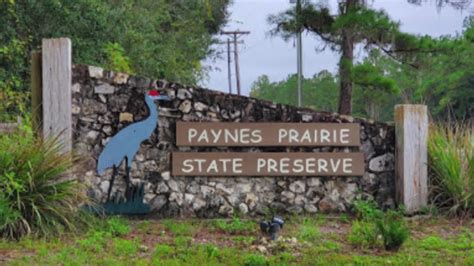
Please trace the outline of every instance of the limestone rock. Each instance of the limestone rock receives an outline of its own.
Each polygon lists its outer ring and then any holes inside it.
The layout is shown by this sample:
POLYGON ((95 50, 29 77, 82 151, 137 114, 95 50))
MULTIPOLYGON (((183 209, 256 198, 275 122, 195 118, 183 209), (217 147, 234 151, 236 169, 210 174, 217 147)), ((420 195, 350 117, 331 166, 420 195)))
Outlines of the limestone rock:
POLYGON ((370 141, 364 141, 360 147, 360 151, 364 153, 365 160, 366 159, 370 159, 375 153, 374 147, 370 141))
POLYGON ((99 137, 100 132, 92 130, 88 132, 86 136, 86 139, 89 144, 92 144, 96 142, 98 135, 99 137))
POLYGON ((94 93, 99 94, 113 94, 115 91, 115 87, 110 85, 106 83, 99 85, 94 88, 94 93))
POLYGON ((163 172, 161 173, 161 177, 165 180, 169 180, 170 178, 170 172, 168 171, 163 172))
POLYGON ((173 201, 177 203, 179 207, 180 206, 183 204, 183 194, 181 193, 176 192, 172 192, 169 197, 169 201, 173 201))
POLYGON ((169 188, 173 191, 180 191, 179 188, 178 183, 175 181, 173 180, 169 180, 167 181, 168 183, 169 188))
POLYGON ((242 214, 247 214, 249 210, 247 205, 244 203, 240 203, 239 206, 239 212, 242 214))
POLYGON ((201 192, 204 198, 209 198, 213 193, 214 195, 215 189, 209 186, 204 185, 202 186, 201 187, 201 192))
POLYGON ((122 112, 124 113, 120 113, 119 117, 119 121, 122 123, 123 122, 133 122, 133 114, 126 112, 122 112))
POLYGON ((290 184, 289 188, 290 190, 291 191, 295 193, 304 193, 305 191, 306 186, 304 182, 300 180, 298 180, 290 184))
POLYGON ((250 209, 252 210, 256 207, 258 199, 258 198, 255 194, 251 193, 248 193, 245 198, 245 202, 250 209))
POLYGON ((159 182, 157 186, 155 191, 156 191, 157 194, 161 194, 169 192, 169 188, 166 184, 165 182, 159 182))
POLYGON ((188 205, 190 205, 194 200, 195 196, 193 194, 185 193, 184 196, 184 202, 188 205))
POLYGON ((187 100, 183 101, 180 105, 178 109, 182 112, 187 114, 188 113, 190 112, 192 108, 192 104, 191 101, 187 100))
POLYGON ((122 73, 116 73, 116 74, 113 81, 114 81, 115 84, 126 84, 128 80, 129 76, 128 74, 122 73))
POLYGON ((229 217, 233 215, 234 210, 233 209, 230 205, 226 204, 222 205, 219 209, 219 214, 229 217))
POLYGON ((320 186, 321 184, 321 180, 318 178, 308 178, 307 181, 307 185, 310 187, 320 186))
POLYGON ((233 193, 233 189, 232 187, 228 187, 224 184, 222 183, 218 183, 216 186, 216 188, 219 192, 219 190, 225 193, 226 194, 231 194, 233 193))
POLYGON ((207 111, 208 110, 208 106, 205 104, 201 102, 195 102, 194 105, 194 109, 199 112, 207 111))
POLYGON ((294 214, 299 214, 303 212, 303 208, 300 206, 292 206, 288 208, 285 210, 289 213, 294 214))
POLYGON ((394 159, 394 155, 391 153, 386 153, 386 154, 376 157, 370 160, 369 165, 369 169, 374 172, 379 172, 390 171, 394 170, 394 163, 395 165, 394 159))
POLYGON ((112 130, 113 130, 111 126, 109 125, 107 125, 103 127, 102 130, 106 135, 110 136, 112 134, 112 130))
POLYGON ((187 185, 186 190, 188 192, 193 194, 197 194, 199 192, 200 188, 200 186, 195 182, 191 182, 191 183, 187 185))
POLYGON ((317 213, 318 210, 317 207, 312 204, 307 204, 304 206, 304 210, 308 213, 317 213))
POLYGON ((185 89, 178 89, 177 96, 177 98, 181 100, 190 99, 192 98, 192 93, 185 89))
POLYGON ((92 66, 88 66, 89 77, 94 78, 99 79, 103 77, 103 69, 99 67, 92 66))
POLYGON ((81 90, 81 85, 78 83, 76 83, 72 85, 72 92, 75 93, 79 93, 81 90))
MULTIPOLYGON (((90 99, 86 99, 83 101, 82 108, 83 115, 87 115, 85 116, 92 115, 103 114, 107 112, 107 106, 104 104, 94 100, 90 99)), ((93 119, 94 121, 95 123, 95 119, 93 119)))
POLYGON ((100 187, 102 193, 107 194, 108 192, 108 191, 110 184, 109 180, 105 180, 101 182, 100 187))
POLYGON ((206 206, 206 201, 205 201, 200 198, 196 198, 193 202, 192 207, 194 210, 199 210, 206 206))
POLYGON ((166 206, 167 201, 167 197, 163 195, 157 195, 150 203, 151 210, 154 211, 160 210, 165 204, 166 206))

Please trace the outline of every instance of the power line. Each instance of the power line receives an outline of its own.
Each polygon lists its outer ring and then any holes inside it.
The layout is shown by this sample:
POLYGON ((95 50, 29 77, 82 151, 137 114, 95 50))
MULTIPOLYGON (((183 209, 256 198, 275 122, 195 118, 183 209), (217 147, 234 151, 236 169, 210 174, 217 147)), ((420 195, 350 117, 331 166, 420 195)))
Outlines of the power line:
POLYGON ((237 40, 239 36, 250 34, 250 31, 244 31, 237 30, 233 31, 221 31, 220 34, 223 35, 229 35, 233 36, 233 40, 228 39, 227 42, 228 46, 228 64, 229 86, 229 91, 231 91, 230 72, 230 43, 232 42, 234 46, 234 54, 235 72, 236 80, 237 94, 241 96, 240 79, 240 73, 238 55, 238 40, 237 40))

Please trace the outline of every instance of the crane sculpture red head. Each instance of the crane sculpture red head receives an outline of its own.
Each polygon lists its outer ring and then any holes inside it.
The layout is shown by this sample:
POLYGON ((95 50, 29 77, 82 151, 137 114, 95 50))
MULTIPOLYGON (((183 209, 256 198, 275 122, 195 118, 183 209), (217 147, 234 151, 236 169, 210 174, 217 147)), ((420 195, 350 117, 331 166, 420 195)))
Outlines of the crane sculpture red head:
POLYGON ((154 89, 153 89, 149 91, 148 92, 148 96, 153 100, 170 100, 170 98, 169 97, 165 95, 161 95, 160 92, 154 89))

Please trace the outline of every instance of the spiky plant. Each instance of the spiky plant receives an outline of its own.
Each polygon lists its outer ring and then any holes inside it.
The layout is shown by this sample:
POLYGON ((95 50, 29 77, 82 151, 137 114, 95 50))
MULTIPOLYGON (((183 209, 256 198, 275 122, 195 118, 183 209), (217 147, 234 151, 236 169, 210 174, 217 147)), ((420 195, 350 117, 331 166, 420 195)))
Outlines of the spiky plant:
POLYGON ((64 153, 57 138, 44 139, 34 136, 30 130, 20 130, 14 134, 6 136, 0 136, 0 236, 12 239, 17 239, 31 233, 41 236, 57 234, 65 229, 76 230, 80 224, 84 224, 85 220, 80 207, 87 199, 82 185, 71 178, 71 170, 73 165, 77 160, 68 153, 64 153))
POLYGON ((434 201, 441 209, 447 209, 451 214, 462 215, 474 215, 474 135, 471 129, 467 127, 459 125, 451 127, 436 125, 431 125, 428 146, 430 174, 432 186, 432 193, 434 201))

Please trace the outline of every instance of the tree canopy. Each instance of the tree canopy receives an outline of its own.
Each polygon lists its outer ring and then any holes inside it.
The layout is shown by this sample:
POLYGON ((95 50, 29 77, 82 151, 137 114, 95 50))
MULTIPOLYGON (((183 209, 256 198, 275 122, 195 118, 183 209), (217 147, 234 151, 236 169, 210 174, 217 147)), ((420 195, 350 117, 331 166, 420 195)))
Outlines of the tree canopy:
MULTIPOLYGON (((358 84, 370 89, 373 94, 376 89, 393 90, 395 84, 384 76, 383 72, 373 66, 373 61, 354 67, 354 48, 356 44, 360 44, 369 52, 375 49, 398 62, 417 69, 434 55, 441 53, 453 52, 452 39, 434 39, 428 36, 418 36, 401 32, 399 28, 399 23, 392 20, 385 11, 372 9, 364 0, 345 0, 338 2, 338 9, 336 13, 332 12, 327 5, 321 2, 315 4, 310 2, 304 5, 298 14, 296 8, 292 8, 279 14, 270 16, 268 20, 274 27, 271 33, 287 39, 294 35, 297 31, 305 30, 313 34, 321 41, 332 49, 340 52, 339 71, 340 92, 338 113, 345 114, 352 114, 352 97, 354 84, 358 84)), ((446 1, 440 0, 435 3, 440 9, 444 4, 448 4, 461 9, 466 6, 466 1, 446 1)), ((408 1, 420 5, 423 1, 408 1)))
MULTIPOLYGON (((353 114, 357 116, 368 117, 378 120, 387 121, 393 120, 393 105, 403 103, 416 103, 427 104, 433 118, 437 120, 450 121, 465 121, 474 117, 474 57, 474 18, 466 19, 464 32, 458 36, 445 36, 437 39, 404 35, 406 39, 404 49, 410 50, 411 45, 420 48, 415 52, 399 52, 395 58, 389 53, 376 49, 371 50, 362 62, 356 63, 351 69, 351 78, 354 84, 353 103, 353 114)), ((335 99, 338 93, 337 84, 340 78, 339 74, 334 76, 326 70, 317 75, 303 81, 304 104, 317 110, 326 111, 337 111, 337 106, 335 99), (329 78, 321 79, 322 73, 329 78)), ((285 81, 273 82, 263 75, 253 84, 251 94, 252 96, 286 104, 296 104, 296 76, 290 76, 285 81)))
POLYGON ((19 105, 27 99, 29 68, 29 56, 31 51, 39 48, 42 38, 67 37, 72 38, 73 50, 73 63, 97 65, 113 70, 129 72, 191 84, 195 84, 205 76, 207 70, 199 63, 205 58, 213 54, 211 45, 214 41, 213 37, 226 22, 229 0, 178 1, 166 0, 145 0, 141 1, 131 0, 77 0, 73 1, 51 0, 34 0, 28 1, 0 0, 0 74, 0 113, 18 113, 19 105))

